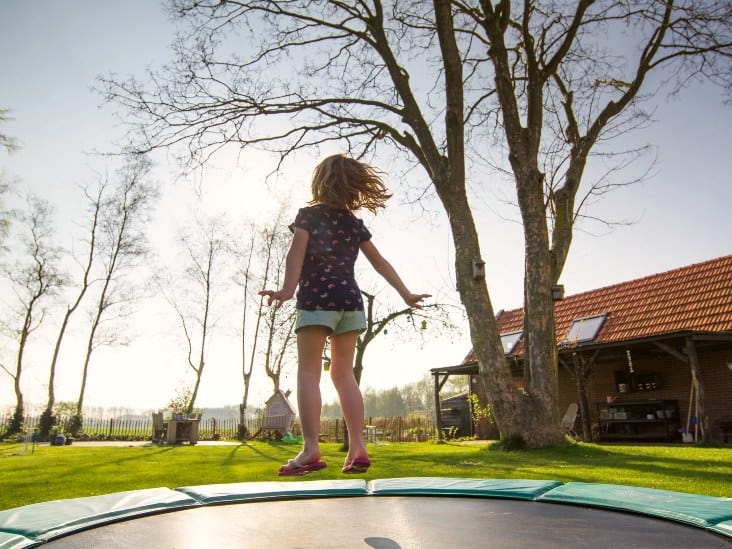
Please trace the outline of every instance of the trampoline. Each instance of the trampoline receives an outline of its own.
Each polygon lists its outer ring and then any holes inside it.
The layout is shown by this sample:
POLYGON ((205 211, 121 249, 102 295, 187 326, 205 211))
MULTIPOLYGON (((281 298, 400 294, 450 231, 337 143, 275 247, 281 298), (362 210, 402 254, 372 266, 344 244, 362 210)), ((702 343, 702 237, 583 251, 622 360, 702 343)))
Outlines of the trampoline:
POLYGON ((0 512, 0 548, 51 547, 171 547, 180 548, 223 547, 369 547, 385 549, 455 547, 664 547, 693 548, 732 547, 732 499, 617 485, 533 480, 412 477, 374 480, 273 481, 149 489, 34 504, 0 512))

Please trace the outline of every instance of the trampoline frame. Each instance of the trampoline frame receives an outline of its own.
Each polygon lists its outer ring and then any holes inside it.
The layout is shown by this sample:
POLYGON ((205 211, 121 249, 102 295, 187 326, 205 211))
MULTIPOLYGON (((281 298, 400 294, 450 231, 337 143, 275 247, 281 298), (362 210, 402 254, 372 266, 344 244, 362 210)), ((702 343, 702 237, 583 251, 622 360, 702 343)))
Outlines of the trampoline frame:
POLYGON ((560 503, 608 510, 634 513, 693 526, 732 539, 732 498, 716 497, 621 485, 520 479, 479 479, 428 477, 407 477, 375 480, 334 480, 250 482, 181 487, 176 489, 158 488, 120 492, 105 495, 46 502, 0 511, 0 549, 34 547, 55 539, 112 523, 164 512, 176 511, 210 505, 294 499, 346 497, 411 496, 458 496, 560 503))

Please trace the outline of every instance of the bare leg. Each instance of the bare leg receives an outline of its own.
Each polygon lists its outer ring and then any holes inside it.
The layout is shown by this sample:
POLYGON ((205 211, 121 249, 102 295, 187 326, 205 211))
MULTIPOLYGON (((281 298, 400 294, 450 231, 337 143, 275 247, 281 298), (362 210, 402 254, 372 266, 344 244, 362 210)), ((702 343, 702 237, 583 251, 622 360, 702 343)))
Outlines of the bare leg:
POLYGON ((317 461, 320 457, 319 442, 318 438, 320 430, 320 417, 322 404, 320 389, 320 380, 322 368, 322 354, 328 330, 321 326, 310 326, 300 329, 297 333, 298 363, 297 386, 298 409, 303 433, 303 447, 295 459, 302 465, 317 461))
POLYGON ((353 331, 331 337, 331 378, 338 393, 341 407, 348 431, 349 443, 348 454, 346 460, 351 461, 355 459, 367 459, 368 455, 366 448, 363 434, 364 422, 364 406, 362 394, 353 373, 353 365, 357 336, 357 332, 353 331))

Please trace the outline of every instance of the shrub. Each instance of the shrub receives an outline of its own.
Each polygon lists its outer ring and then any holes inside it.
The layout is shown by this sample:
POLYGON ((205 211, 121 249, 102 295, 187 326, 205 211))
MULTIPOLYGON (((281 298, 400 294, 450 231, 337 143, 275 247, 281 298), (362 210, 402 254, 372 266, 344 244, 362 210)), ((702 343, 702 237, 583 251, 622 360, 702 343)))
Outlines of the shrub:
POLYGON ((50 436, 51 431, 56 423, 56 418, 55 418, 51 409, 46 409, 41 415, 39 419, 39 439, 42 441, 48 441, 50 436))
POLYGON ((16 407, 12 417, 9 423, 6 431, 4 435, 8 437, 19 434, 22 430, 23 425, 24 421, 23 411, 22 407, 16 407))
POLYGON ((67 426, 67 430, 72 436, 77 437, 83 425, 83 418, 81 414, 74 414, 70 419, 67 426))
POLYGON ((505 451, 518 451, 526 449, 526 442, 519 434, 513 434, 504 438, 503 438, 489 446, 490 450, 505 451))

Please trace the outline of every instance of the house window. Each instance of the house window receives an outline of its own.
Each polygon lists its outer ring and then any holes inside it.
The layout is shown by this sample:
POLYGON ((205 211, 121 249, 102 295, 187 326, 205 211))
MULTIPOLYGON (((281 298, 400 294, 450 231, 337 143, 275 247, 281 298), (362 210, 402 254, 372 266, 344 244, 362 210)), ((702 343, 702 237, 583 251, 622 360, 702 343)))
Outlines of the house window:
POLYGON ((519 331, 500 335, 501 342, 503 346, 504 352, 507 355, 511 353, 520 339, 522 335, 523 331, 519 331))
POLYGON ((571 343, 573 344, 593 341, 603 324, 606 318, 607 314, 605 314, 574 320, 563 342, 561 343, 571 343))

